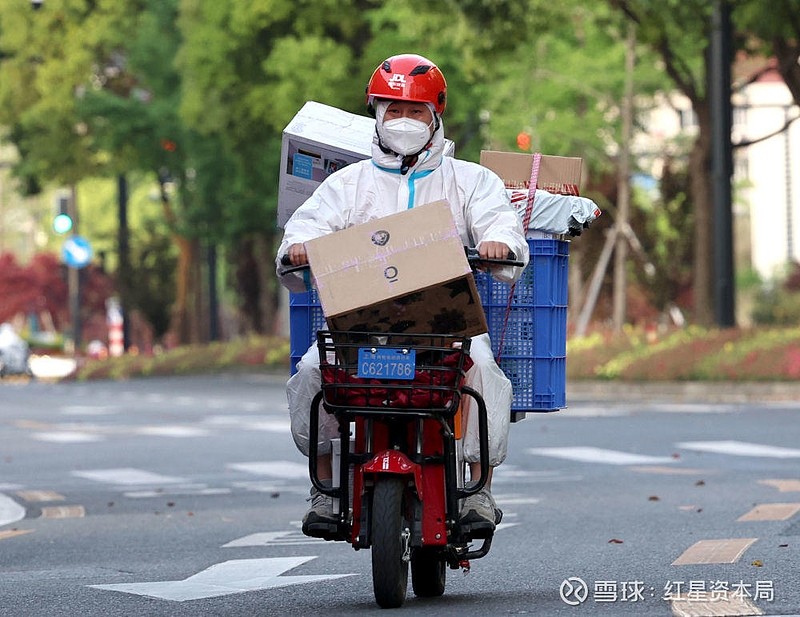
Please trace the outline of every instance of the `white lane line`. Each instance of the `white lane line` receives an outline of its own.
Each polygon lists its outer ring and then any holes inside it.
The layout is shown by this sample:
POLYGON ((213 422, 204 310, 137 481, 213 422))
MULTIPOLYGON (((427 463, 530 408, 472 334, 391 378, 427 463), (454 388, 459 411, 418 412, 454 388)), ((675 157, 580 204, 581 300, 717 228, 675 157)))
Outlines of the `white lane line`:
POLYGON ((226 495, 232 493, 232 490, 228 488, 210 488, 204 485, 200 485, 196 487, 188 486, 175 486, 165 490, 153 490, 127 491, 123 493, 125 497, 132 498, 161 498, 167 496, 197 496, 226 495))
POLYGON ((531 505, 540 503, 541 499, 533 497, 515 496, 493 495, 495 501, 498 506, 505 507, 511 505, 531 505))
POLYGON ((222 548, 262 547, 267 546, 281 546, 307 544, 318 544, 327 545, 327 541, 321 538, 314 538, 306 536, 298 531, 283 531, 279 532, 264 532, 251 534, 224 544, 222 548))
POLYGON ((631 415, 634 409, 633 407, 600 406, 575 403, 560 413, 556 414, 552 414, 553 418, 560 419, 594 417, 614 417, 631 415))
POLYGON ((281 481, 238 481, 231 483, 233 487, 243 489, 248 491, 273 494, 288 493, 294 493, 308 496, 310 487, 310 481, 302 486, 286 484, 281 481))
POLYGON ((568 474, 559 470, 526 470, 514 465, 506 464, 496 468, 493 475, 493 482, 507 483, 512 482, 523 482, 528 483, 551 482, 579 481, 583 479, 582 476, 571 473, 568 474))
POLYGON ((703 441, 681 442, 674 445, 678 448, 717 454, 724 454, 738 456, 778 458, 800 458, 800 449, 789 448, 744 442, 732 440, 724 441, 703 441))
POLYGON ((106 469, 75 471, 71 472, 73 476, 79 477, 95 481, 114 484, 129 485, 139 485, 162 484, 185 483, 186 479, 179 477, 162 475, 134 468, 114 468, 106 469))
POLYGON ((92 588, 121 592, 177 602, 230 595, 250 591, 255 591, 330 580, 351 576, 356 574, 283 576, 283 573, 300 566, 316 558, 316 556, 301 556, 227 561, 210 567, 184 580, 159 582, 97 585, 91 585, 92 588))
POLYGON ((74 405, 69 405, 60 407, 60 412, 62 415, 73 416, 99 416, 116 414, 117 410, 113 407, 102 406, 74 405))
POLYGON ((24 507, 23 507, 14 500, 6 495, 0 494, 0 526, 10 524, 19 521, 25 517, 26 511, 24 507))
POLYGON ((562 447, 528 448, 526 452, 536 455, 548 456, 583 462, 619 465, 632 465, 653 464, 674 463, 675 459, 671 457, 659 457, 635 454, 624 452, 593 447, 582 447, 562 447))
POLYGON ((231 463, 226 466, 230 468, 248 473, 259 475, 264 475, 289 479, 308 479, 308 465, 289 461, 265 461, 261 462, 231 463))
POLYGON ((103 441, 105 438, 99 435, 89 433, 74 431, 59 432, 53 431, 51 432, 39 432, 31 434, 31 438, 40 441, 55 443, 86 443, 103 441))
POLYGON ((204 419, 201 423, 216 426, 230 427, 269 432, 286 433, 290 432, 290 423, 288 418, 278 418, 271 416, 263 415, 257 416, 235 415, 227 416, 210 416, 204 419))
POLYGON ((199 437, 207 436, 212 433, 204 429, 194 427, 182 426, 177 425, 175 426, 148 426, 136 429, 134 432, 139 435, 156 436, 184 438, 199 437))

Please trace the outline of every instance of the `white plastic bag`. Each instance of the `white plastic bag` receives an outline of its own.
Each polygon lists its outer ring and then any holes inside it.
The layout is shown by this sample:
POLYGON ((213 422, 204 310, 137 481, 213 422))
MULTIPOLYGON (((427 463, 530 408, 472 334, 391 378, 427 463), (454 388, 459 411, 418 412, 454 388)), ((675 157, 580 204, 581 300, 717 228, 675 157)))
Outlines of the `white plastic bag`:
MULTIPOLYGON (((557 234, 580 235, 582 229, 588 228, 593 221, 601 214, 599 207, 590 199, 578 196, 554 194, 537 188, 535 195, 528 229, 557 234)), ((524 220, 528 199, 528 191, 519 189, 507 189, 507 193, 520 219, 524 220)))

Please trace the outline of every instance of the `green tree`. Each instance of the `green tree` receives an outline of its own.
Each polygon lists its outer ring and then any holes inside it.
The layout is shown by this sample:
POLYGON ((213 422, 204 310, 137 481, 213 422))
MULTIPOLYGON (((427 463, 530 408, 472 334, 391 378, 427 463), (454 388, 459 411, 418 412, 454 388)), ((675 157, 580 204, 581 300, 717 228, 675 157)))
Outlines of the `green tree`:
MULTIPOLYGON (((609 0, 609 4, 621 11, 638 25, 641 38, 661 57, 665 71, 677 89, 690 100, 698 121, 698 134, 689 156, 689 182, 695 222, 694 248, 695 260, 693 292, 696 318, 701 324, 711 324, 713 320, 713 255, 711 177, 711 118, 718 110, 711 109, 709 99, 709 64, 712 3, 696 0, 670 0, 655 4, 645 0, 609 0)), ((740 0, 729 3, 732 10, 734 52, 758 53, 775 58, 777 67, 797 103, 800 104, 800 21, 795 0, 740 0)))

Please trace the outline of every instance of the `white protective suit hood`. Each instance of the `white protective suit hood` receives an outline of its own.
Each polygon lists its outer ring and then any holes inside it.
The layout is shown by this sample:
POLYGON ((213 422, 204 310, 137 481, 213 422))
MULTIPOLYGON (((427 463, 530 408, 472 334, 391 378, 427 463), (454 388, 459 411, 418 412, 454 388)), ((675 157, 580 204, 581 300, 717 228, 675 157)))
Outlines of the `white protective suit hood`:
POLYGON ((418 169, 433 169, 439 165, 444 149, 444 129, 442 121, 437 115, 433 105, 425 103, 433 115, 433 133, 428 145, 417 153, 417 161, 413 162, 413 156, 405 156, 392 151, 386 152, 390 147, 386 140, 382 130, 385 113, 392 101, 377 101, 375 105, 376 125, 376 131, 373 137, 372 152, 373 161, 380 167, 388 169, 403 169, 405 165, 418 169))

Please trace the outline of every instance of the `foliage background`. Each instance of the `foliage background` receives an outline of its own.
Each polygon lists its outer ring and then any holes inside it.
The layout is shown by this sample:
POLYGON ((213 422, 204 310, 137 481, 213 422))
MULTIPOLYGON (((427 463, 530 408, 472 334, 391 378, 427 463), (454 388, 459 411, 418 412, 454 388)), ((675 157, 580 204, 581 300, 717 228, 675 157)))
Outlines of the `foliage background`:
MULTIPOLYGON (((306 100, 315 100, 356 113, 364 113, 363 88, 376 64, 391 54, 413 51, 434 58, 449 79, 449 101, 444 124, 459 157, 477 161, 481 148, 516 150, 519 133, 531 135, 531 150, 585 158, 585 195, 595 200, 606 213, 572 248, 574 306, 601 251, 605 233, 615 221, 626 36, 636 27, 636 125, 657 92, 677 90, 689 97, 700 122, 698 139, 667 145, 672 154, 657 195, 637 192, 631 223, 657 273, 648 277, 631 261, 630 322, 658 321, 676 305, 695 323, 708 325, 710 310, 709 142, 708 59, 711 3, 704 0, 610 0, 588 3, 583 0, 445 0, 436 4, 420 0, 253 0, 249 3, 199 0, 48 0, 35 12, 25 0, 0 0, 0 140, 14 146, 13 174, 21 208, 40 209, 40 226, 50 219, 47 203, 57 188, 73 193, 79 231, 90 237, 127 310, 139 314, 159 343, 195 344, 211 339, 212 289, 221 289, 221 338, 278 333, 282 293, 273 272, 273 251, 281 232, 275 225, 281 131, 306 100), (119 250, 117 204, 120 179, 130 186, 130 255, 119 250)), ((800 100, 800 37, 795 0, 735 0, 735 51, 775 58, 780 73, 796 100, 800 100)), ((765 295, 766 317, 788 314, 780 297, 765 295)), ((609 317, 608 277, 594 317, 599 324, 609 317)), ((48 247, 54 250, 62 239, 49 234, 48 247)), ((102 321, 102 305, 86 308, 102 321)), ((0 295, 18 293, 9 286, 0 295)))

